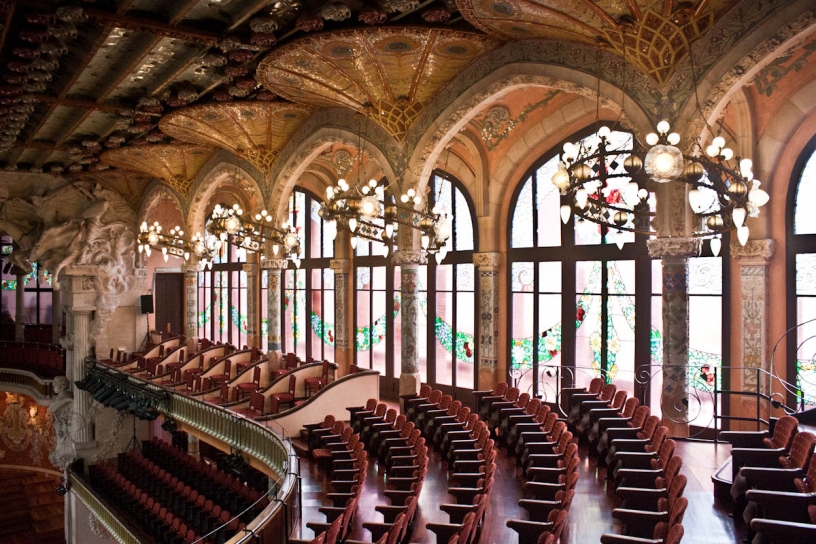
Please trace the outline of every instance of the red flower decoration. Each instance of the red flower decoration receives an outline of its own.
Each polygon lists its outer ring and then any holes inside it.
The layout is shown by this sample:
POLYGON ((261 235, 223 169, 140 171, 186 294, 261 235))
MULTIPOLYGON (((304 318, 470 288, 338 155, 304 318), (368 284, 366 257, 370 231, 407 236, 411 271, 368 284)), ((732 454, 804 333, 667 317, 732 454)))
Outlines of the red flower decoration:
POLYGON ((328 337, 331 343, 332 342, 334 341, 334 337, 332 331, 328 331, 328 337))
POLYGON ((610 191, 608 196, 606 198, 606 202, 610 204, 617 204, 622 202, 621 194, 619 190, 615 189, 610 191))
POLYGON ((585 311, 582 307, 578 307, 576 311, 576 320, 580 322, 582 322, 585 318, 585 311))
POLYGON ((549 350, 549 355, 550 353, 551 357, 555 357, 558 353, 558 351, 556 350, 549 350))

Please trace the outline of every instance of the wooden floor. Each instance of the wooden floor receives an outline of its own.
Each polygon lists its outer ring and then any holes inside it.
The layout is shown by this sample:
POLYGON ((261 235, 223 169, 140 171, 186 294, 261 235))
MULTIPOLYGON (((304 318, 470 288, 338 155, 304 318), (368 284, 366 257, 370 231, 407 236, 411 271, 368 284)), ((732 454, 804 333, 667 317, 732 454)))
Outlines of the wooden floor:
POLYGON ((36 472, 11 470, 0 470, 0 541, 4 544, 64 544, 64 499, 55 492, 60 483, 58 477, 36 472))
MULTIPOLYGON (((690 503, 684 522, 685 531, 684 544, 722 544, 740 542, 744 536, 744 526, 738 525, 729 516, 730 506, 715 505, 710 477, 716 469, 729 456, 730 446, 696 442, 678 442, 677 454, 682 455, 684 460, 682 472, 689 478, 685 493, 690 503)), ((588 459, 585 447, 579 451, 583 461, 576 495, 561 542, 568 544, 598 543, 602 533, 619 532, 610 513, 619 503, 617 496, 606 492, 605 468, 597 469, 594 459, 588 459)), ((503 452, 497 458, 497 475, 484 528, 480 540, 481 544, 513 544, 518 542, 517 534, 506 526, 506 520, 512 518, 527 519, 525 511, 517 506, 517 500, 524 497, 523 480, 512 459, 503 452)), ((421 494, 417 520, 410 543, 436 543, 435 534, 424 529, 427 522, 448 523, 447 515, 439 509, 439 503, 456 502, 447 492, 447 467, 436 452, 431 451, 428 474, 421 494)), ((303 500, 302 517, 300 524, 302 538, 313 538, 313 532, 304 525, 310 521, 326 521, 316 508, 331 503, 321 498, 328 490, 328 483, 323 480, 323 475, 310 460, 303 459, 301 463, 303 500)), ((390 503, 382 493, 385 487, 385 479, 372 456, 352 538, 371 542, 371 535, 361 527, 364 521, 383 521, 373 506, 390 503)))

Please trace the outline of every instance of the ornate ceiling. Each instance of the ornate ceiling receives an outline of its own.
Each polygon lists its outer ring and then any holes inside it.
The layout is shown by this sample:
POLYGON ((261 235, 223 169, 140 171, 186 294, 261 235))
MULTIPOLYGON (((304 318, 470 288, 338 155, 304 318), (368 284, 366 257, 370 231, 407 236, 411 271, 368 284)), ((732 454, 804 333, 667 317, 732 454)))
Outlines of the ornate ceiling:
POLYGON ((499 45, 499 41, 471 32, 422 28, 372 28, 304 38, 276 50, 260 63, 257 78, 268 88, 290 100, 317 106, 350 108, 373 118, 399 141, 403 141, 409 128, 422 109, 452 78, 473 61, 499 45))
POLYGON ((175 144, 133 146, 106 151, 101 156, 101 163, 121 169, 138 171, 163 180, 166 184, 175 190, 183 197, 187 196, 194 180, 208 160, 215 154, 217 148, 185 144, 174 143, 175 144))
POLYGON ((465 19, 475 26, 491 35, 504 39, 542 38, 599 45, 627 58, 655 80, 662 87, 667 83, 678 64, 686 59, 690 44, 711 29, 718 17, 738 1, 734 0, 697 0, 693 2, 677 2, 673 0, 545 0, 455 0, 465 19))
MULTIPOLYGON (((631 94, 647 109, 679 107, 682 101, 670 92, 676 85, 692 87, 687 74, 690 43, 698 42, 701 72, 754 26, 784 5, 764 0, 541 0, 176 0, 0 0, 0 169, 60 175, 103 183, 137 206, 151 182, 158 179, 185 195, 202 165, 221 147, 245 159, 270 176, 275 159, 290 139, 318 108, 339 107, 371 117, 401 144, 416 119, 453 78, 480 60, 473 74, 530 51, 553 63, 602 74, 615 85, 621 77, 649 91, 649 105, 634 89, 631 94), (644 74, 620 70, 622 57, 644 74), (529 38, 555 39, 556 45, 521 41, 529 38), (483 58, 506 42, 514 42, 488 59, 483 58), (596 56, 593 45, 613 53, 596 56), (596 66, 595 57, 617 62, 596 66)), ((498 152, 523 118, 537 119, 533 102, 506 103, 507 112, 486 108, 474 127, 498 152)), ((331 171, 334 158, 320 157, 314 171, 331 171)), ((786 69, 799 61, 794 58, 777 69, 786 69)), ((773 84, 773 74, 761 74, 773 84)), ((555 95, 553 105, 566 98, 555 95)))
POLYGON ((250 162, 262 172, 268 174, 279 152, 286 144, 292 135, 310 115, 312 111, 310 107, 283 102, 242 102, 238 103, 209 104, 179 109, 164 117, 160 123, 160 129, 166 134, 177 139, 203 145, 212 145, 227 149, 250 162))

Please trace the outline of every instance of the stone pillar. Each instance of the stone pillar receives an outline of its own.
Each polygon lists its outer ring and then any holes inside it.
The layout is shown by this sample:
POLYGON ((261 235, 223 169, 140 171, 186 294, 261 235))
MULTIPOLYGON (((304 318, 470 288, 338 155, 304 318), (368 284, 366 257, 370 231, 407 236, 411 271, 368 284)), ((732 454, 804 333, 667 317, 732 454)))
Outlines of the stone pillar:
POLYGON ((473 258, 474 264, 478 270, 479 283, 478 318, 479 355, 478 362, 478 390, 491 390, 497 381, 499 324, 498 319, 498 271, 501 261, 501 253, 474 253, 473 258))
POLYGON ((183 266, 185 277, 185 327, 184 332, 185 336, 188 340, 188 347, 190 340, 194 342, 198 337, 198 301, 197 296, 198 292, 197 287, 199 268, 198 264, 189 263, 183 266))
POLYGON ((188 444, 187 453, 192 456, 197 456, 199 453, 199 439, 191 434, 188 434, 188 444))
MULTIPOLYGON (((91 310, 70 310, 73 317, 72 321, 73 327, 73 345, 71 366, 73 370, 73 381, 78 381, 84 379, 86 373, 85 358, 90 355, 91 347, 91 338, 90 334, 91 324, 91 310)), ((94 439, 93 427, 90 416, 91 396, 86 392, 78 389, 73 385, 74 408, 75 416, 73 421, 72 436, 77 445, 78 449, 86 445, 92 446, 94 439)))
POLYGON ((281 319, 282 305, 280 288, 281 284, 281 270, 287 268, 287 261, 279 259, 264 259, 260 266, 268 272, 267 279, 267 315, 268 343, 267 348, 271 362, 275 363, 280 359, 281 345, 282 323, 281 319))
POLYGON ((20 270, 15 267, 16 271, 16 289, 15 293, 16 297, 15 328, 15 341, 20 342, 24 341, 25 318, 24 305, 25 274, 20 270))
POLYGON ((56 345, 58 344, 61 336, 62 321, 63 317, 62 304, 62 297, 61 290, 55 288, 52 293, 52 343, 56 345))
POLYGON ((330 266, 334 274, 335 312, 335 361, 339 366, 338 376, 346 375, 354 359, 354 345, 350 335, 351 310, 350 299, 350 285, 354 285, 350 277, 352 266, 352 259, 331 259, 330 266))
POLYGON ((661 396, 661 409, 663 416, 663 422, 674 436, 688 436, 688 376, 687 372, 689 341, 688 258, 700 255, 703 240, 697 238, 683 237, 670 237, 651 240, 647 241, 650 257, 662 259, 662 267, 663 373, 663 388, 661 396))
POLYGON ((401 329, 402 333, 401 344, 401 374, 399 384, 399 395, 408 395, 418 393, 421 385, 421 377, 418 364, 417 332, 418 326, 418 286, 419 266, 426 263, 426 256, 424 252, 413 250, 399 250, 394 253, 394 265, 400 266, 402 303, 401 310, 401 329))
MULTIPOLYGON (((739 376, 731 376, 739 380, 737 384, 732 383, 732 389, 747 391, 759 391, 769 394, 770 384, 766 374, 758 384, 756 369, 769 370, 768 342, 769 264, 774 252, 774 240, 749 240, 744 247, 735 241, 731 245, 731 255, 739 268, 740 288, 740 319, 741 343, 739 360, 744 368, 739 376)), ((740 397, 740 413, 754 413, 757 400, 748 397, 740 397)), ((766 412, 762 417, 768 417, 766 412)))
MULTIPOLYGON (((251 347, 260 347, 259 322, 259 300, 258 293, 259 289, 258 284, 260 280, 258 272, 259 268, 257 263, 251 262, 243 265, 243 270, 247 275, 247 344, 251 347)), ((257 254, 253 254, 255 258, 257 261, 257 254)))

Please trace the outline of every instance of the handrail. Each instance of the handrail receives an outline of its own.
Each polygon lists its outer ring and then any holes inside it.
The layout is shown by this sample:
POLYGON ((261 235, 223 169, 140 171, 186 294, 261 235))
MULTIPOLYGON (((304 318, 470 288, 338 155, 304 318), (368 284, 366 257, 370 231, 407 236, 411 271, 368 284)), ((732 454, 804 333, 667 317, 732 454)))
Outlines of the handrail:
POLYGON ((43 378, 29 371, 10 368, 0 368, 0 384, 22 388, 25 388, 35 393, 39 401, 48 401, 54 396, 53 383, 52 379, 43 378))
POLYGON ((122 544, 140 544, 144 541, 132 531, 97 497, 95 492, 86 485, 84 478, 79 477, 70 467, 67 473, 70 490, 88 509, 100 522, 115 539, 122 544))
POLYGON ((65 351, 61 346, 34 342, 0 341, 0 366, 29 371, 36 370, 45 378, 50 379, 58 375, 65 375, 66 366, 65 351))
POLYGON ((297 463, 289 462, 295 452, 285 434, 273 428, 274 422, 258 422, 235 413, 227 409, 178 393, 173 390, 94 361, 94 365, 88 374, 107 375, 118 383, 127 382, 128 386, 141 388, 155 398, 166 395, 167 399, 157 403, 155 408, 165 415, 186 426, 206 434, 255 459, 272 472, 275 492, 270 503, 261 514, 249 523, 246 529, 229 540, 227 544, 239 544, 251 542, 273 520, 277 519, 282 508, 284 517, 282 542, 286 540, 292 521, 288 513, 292 492, 297 490, 297 482, 299 477, 297 463))

